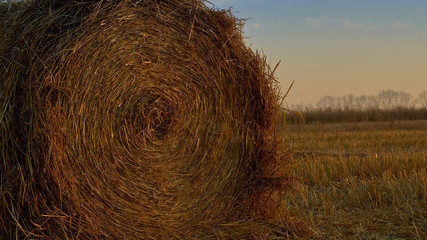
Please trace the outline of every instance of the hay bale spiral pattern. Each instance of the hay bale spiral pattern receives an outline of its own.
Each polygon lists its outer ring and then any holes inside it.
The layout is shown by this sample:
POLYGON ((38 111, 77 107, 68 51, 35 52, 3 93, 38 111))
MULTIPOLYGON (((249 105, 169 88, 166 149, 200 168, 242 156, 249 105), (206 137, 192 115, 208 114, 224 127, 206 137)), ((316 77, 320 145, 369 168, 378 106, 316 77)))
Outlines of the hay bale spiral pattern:
POLYGON ((2 4, 0 10, 0 103, 1 183, 1 234, 7 237, 43 237, 49 239, 181 239, 186 238, 211 239, 272 238, 289 233, 271 195, 282 195, 284 184, 277 171, 282 159, 273 138, 273 122, 278 108, 275 81, 263 57, 246 47, 241 32, 242 22, 226 11, 208 8, 202 0, 93 1, 34 1, 2 4))

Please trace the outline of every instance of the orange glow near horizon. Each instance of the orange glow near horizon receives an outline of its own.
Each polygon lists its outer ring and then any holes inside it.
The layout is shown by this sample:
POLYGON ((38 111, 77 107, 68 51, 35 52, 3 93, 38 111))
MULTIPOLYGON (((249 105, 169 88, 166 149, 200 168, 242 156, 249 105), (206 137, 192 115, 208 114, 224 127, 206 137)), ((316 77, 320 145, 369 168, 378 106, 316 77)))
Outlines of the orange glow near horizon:
POLYGON ((315 104, 322 96, 367 95, 376 95, 379 91, 388 89, 407 92, 415 99, 422 91, 427 90, 427 23, 427 2, 418 0, 400 1, 363 0, 354 2, 333 0, 320 1, 310 0, 299 1, 283 0, 213 0, 214 5, 219 8, 228 8, 232 6, 232 10, 238 17, 247 19, 244 31, 248 44, 254 49, 262 49, 274 68, 278 61, 282 61, 276 72, 276 76, 284 93, 294 80, 295 82, 286 100, 289 105, 302 104, 315 104))

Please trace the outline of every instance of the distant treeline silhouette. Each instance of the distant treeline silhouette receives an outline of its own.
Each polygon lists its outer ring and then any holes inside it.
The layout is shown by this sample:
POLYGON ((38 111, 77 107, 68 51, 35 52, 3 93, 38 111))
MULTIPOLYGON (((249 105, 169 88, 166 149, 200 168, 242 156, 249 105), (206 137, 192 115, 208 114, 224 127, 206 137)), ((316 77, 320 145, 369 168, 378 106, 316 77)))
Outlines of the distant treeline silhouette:
POLYGON ((282 114, 288 124, 320 122, 331 122, 335 123, 340 122, 382 121, 405 120, 418 120, 427 119, 427 91, 423 91, 417 98, 413 98, 410 94, 402 91, 388 90, 382 90, 376 95, 367 95, 355 96, 351 94, 342 97, 326 96, 322 97, 315 105, 301 105, 291 106, 288 110, 284 110, 282 114))

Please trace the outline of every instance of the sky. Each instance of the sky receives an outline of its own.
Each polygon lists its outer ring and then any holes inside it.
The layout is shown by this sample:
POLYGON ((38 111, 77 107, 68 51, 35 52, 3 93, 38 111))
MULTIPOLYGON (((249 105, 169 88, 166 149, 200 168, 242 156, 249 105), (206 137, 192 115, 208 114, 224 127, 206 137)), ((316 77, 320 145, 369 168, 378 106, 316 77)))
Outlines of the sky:
POLYGON ((280 84, 282 92, 286 92, 292 81, 296 81, 286 99, 287 105, 314 104, 323 96, 365 95, 375 95, 381 90, 389 89, 408 92, 415 98, 424 90, 427 90, 427 1, 423 0, 321 0, 208 0, 217 8, 228 9, 232 6, 232 11, 237 17, 247 19, 244 29, 244 34, 250 47, 255 50, 262 50, 269 60, 272 68, 281 60, 275 75, 280 84))

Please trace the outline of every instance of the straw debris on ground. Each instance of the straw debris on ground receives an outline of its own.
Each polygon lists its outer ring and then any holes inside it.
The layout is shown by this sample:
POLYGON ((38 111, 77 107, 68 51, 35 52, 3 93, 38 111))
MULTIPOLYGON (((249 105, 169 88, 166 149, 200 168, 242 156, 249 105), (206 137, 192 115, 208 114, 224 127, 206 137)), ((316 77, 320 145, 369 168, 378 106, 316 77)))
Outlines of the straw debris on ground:
POLYGON ((286 173, 286 154, 281 151, 273 129, 279 101, 275 79, 264 57, 246 47, 242 34, 243 23, 229 11, 219 10, 200 0, 58 1, 35 0, 29 1, 0 3, 0 171, 0 234, 3 239, 254 239, 279 239, 306 234, 306 226, 282 209, 283 193, 292 183, 292 177, 286 173))

